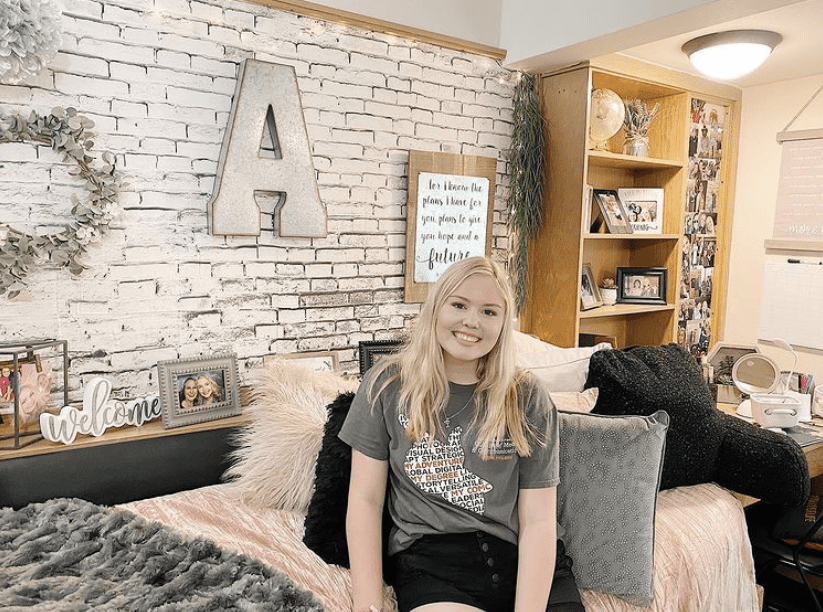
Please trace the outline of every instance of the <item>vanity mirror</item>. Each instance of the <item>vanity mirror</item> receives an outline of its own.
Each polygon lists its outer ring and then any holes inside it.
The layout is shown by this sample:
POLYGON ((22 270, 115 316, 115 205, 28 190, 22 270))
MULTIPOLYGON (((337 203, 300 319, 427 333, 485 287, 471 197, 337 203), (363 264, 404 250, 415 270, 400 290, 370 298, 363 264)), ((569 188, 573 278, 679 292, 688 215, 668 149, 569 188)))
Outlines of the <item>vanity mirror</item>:
MULTIPOLYGON (((782 382, 781 371, 776 362, 764 354, 755 353, 743 356, 735 362, 732 371, 732 378, 736 387, 749 397, 738 406, 737 414, 754 420, 764 428, 788 428, 797 425, 800 417, 801 403, 795 395, 786 391, 782 382)), ((791 352, 796 361, 796 355, 788 344, 781 340, 774 340, 773 343, 780 348, 791 352)))

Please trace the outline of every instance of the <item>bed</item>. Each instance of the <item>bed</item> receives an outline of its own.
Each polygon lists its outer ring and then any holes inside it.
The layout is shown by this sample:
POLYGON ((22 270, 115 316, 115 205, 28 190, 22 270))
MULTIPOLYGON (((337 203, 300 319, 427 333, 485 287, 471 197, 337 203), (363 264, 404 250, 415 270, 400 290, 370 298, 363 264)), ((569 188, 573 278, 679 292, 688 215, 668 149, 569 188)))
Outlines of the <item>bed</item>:
MULTIPOLYGON (((110 500, 98 504, 60 497, 19 508, 0 510, 0 600, 33 610, 131 609, 313 610, 347 612, 351 606, 349 570, 326 562, 304 543, 307 513, 317 496, 316 473, 331 403, 357 386, 355 382, 331 373, 311 372, 286 360, 268 365, 256 380, 249 422, 234 437, 233 461, 222 481, 170 493, 161 473, 157 474, 158 488, 164 495, 146 496, 150 489, 142 488, 140 499, 110 500), (122 548, 153 572, 138 586, 147 593, 126 605, 93 592, 99 605, 59 607, 54 593, 92 590, 86 578, 101 578, 99 555, 122 548), (69 548, 50 551, 52 517, 68 516, 67 509, 81 517, 95 517, 93 528, 79 519, 71 522, 72 531, 62 537, 69 548), (174 555, 161 548, 155 559, 146 560, 147 534, 175 542, 174 555), (208 597, 192 586, 190 595, 180 588, 194 567, 198 580, 209 588, 208 597), (86 575, 74 569, 60 570, 67 560, 88 555, 86 575), (19 569, 21 550, 33 550, 31 568, 19 569), (158 571, 156 564, 175 555, 177 565, 158 571), (108 533, 107 543, 95 541, 108 533), (11 530, 9 520, 20 523, 11 530)), ((648 555, 648 564, 628 573, 649 573, 647 581, 625 593, 612 581, 581 591, 588 612, 679 612, 684 610, 753 612, 760 609, 751 550, 742 506, 733 494, 713 482, 657 492, 654 473, 644 498, 630 503, 642 509, 647 533, 631 519, 632 539, 617 531, 627 527, 611 520, 623 513, 617 501, 600 498, 596 505, 607 512, 607 519, 567 511, 566 520, 583 524, 576 532, 584 544, 598 520, 608 542, 593 546, 611 557, 648 555)), ((129 576, 129 566, 113 568, 106 578, 113 585, 129 576)), ((194 454, 183 436, 176 450, 182 458, 194 454)), ((386 608, 396 610, 392 589, 386 586, 386 608)), ((572 393, 558 401, 586 403, 584 396, 572 393)), ((585 559, 574 561, 585 572, 585 559)))
MULTIPOLYGON (((663 491, 659 496, 656 529, 654 600, 649 606, 635 607, 615 596, 586 590, 581 593, 588 612, 667 611, 699 610, 703 612, 753 611, 759 609, 750 545, 747 537, 742 509, 734 496, 717 485, 705 484, 692 487, 663 491)), ((239 491, 229 483, 126 504, 122 507, 148 519, 170 525, 192 537, 206 536, 222 547, 251 555, 288 575, 299 586, 315 594, 327 612, 348 612, 350 608, 350 582, 347 569, 326 564, 303 544, 303 514, 296 511, 261 509, 238 501, 239 491)), ((387 588, 386 595, 394 610, 391 590, 387 588)))

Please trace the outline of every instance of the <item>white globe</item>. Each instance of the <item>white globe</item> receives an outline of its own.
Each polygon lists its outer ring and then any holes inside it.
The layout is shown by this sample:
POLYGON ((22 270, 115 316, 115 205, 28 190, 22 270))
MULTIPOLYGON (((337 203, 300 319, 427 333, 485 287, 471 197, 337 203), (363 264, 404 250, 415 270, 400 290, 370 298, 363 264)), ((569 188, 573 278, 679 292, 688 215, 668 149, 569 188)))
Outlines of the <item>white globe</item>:
POLYGON ((601 149, 607 149, 606 141, 618 132, 623 124, 625 109, 622 99, 613 91, 606 89, 594 89, 591 96, 591 112, 589 133, 590 147, 601 149))

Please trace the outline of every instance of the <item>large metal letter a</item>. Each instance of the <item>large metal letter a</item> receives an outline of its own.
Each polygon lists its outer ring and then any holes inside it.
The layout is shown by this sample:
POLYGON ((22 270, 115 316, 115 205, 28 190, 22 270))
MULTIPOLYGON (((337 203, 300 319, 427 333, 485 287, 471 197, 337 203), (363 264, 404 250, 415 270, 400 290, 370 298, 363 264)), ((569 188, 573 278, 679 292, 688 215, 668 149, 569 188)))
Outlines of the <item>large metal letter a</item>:
POLYGON ((248 59, 241 66, 228 125, 225 134, 212 197, 209 204, 211 233, 217 235, 259 235, 261 231, 260 210, 255 200, 255 192, 281 193, 278 210, 280 235, 299 237, 325 237, 327 232, 325 207, 320 200, 296 79, 293 67, 248 59), (271 131, 275 155, 261 155, 261 138, 271 131))

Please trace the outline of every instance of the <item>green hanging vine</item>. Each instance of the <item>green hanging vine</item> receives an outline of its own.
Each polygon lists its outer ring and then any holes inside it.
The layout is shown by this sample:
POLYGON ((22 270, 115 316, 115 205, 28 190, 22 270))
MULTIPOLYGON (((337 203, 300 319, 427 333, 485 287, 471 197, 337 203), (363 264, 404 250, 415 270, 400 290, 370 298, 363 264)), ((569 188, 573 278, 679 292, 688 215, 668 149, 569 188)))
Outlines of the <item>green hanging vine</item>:
POLYGON ((514 258, 515 278, 515 292, 518 312, 523 311, 528 295, 528 248, 530 240, 536 236, 542 222, 543 176, 545 149, 544 129, 534 76, 523 73, 513 92, 513 131, 509 155, 509 167, 510 185, 508 199, 509 221, 510 228, 517 234, 514 258))

